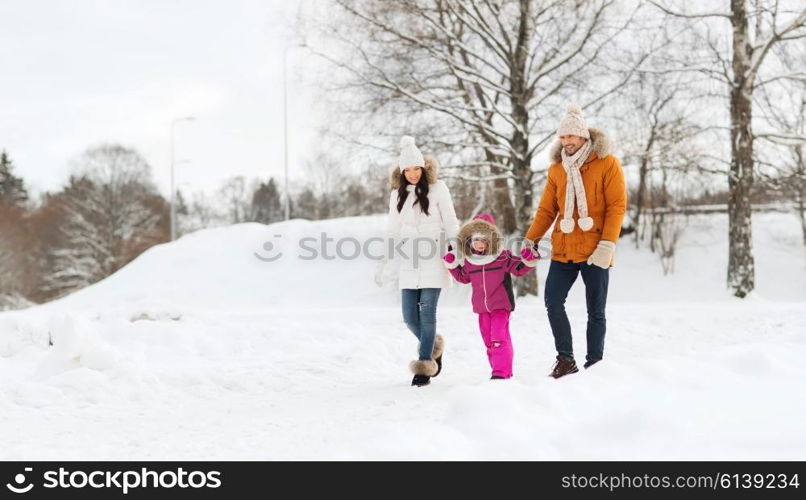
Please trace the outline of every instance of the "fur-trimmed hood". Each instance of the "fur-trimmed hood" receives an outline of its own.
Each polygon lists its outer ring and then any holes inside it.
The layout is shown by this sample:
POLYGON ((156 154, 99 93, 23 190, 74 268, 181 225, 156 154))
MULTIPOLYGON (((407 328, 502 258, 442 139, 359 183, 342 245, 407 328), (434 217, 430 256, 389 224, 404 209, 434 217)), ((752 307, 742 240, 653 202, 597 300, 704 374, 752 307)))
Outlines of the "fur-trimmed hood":
MULTIPOLYGON (((425 167, 424 168, 427 181, 429 185, 433 184, 438 180, 439 162, 433 156, 427 155, 423 155, 425 167)), ((395 166, 392 170, 390 176, 391 188, 395 190, 400 187, 400 181, 401 171, 399 166, 395 166)))
POLYGON ((502 246, 503 238, 497 226, 481 219, 474 219, 462 226, 457 236, 461 247, 462 256, 466 258, 473 255, 472 250, 472 242, 471 238, 474 233, 481 233, 485 235, 489 243, 486 255, 495 256, 499 255, 502 250, 502 246))
MULTIPOLYGON (((603 159, 612 153, 612 144, 610 138, 600 129, 593 127, 589 127, 588 130, 590 134, 592 143, 593 153, 596 153, 597 157, 603 159)), ((549 151, 549 158, 555 163, 562 163, 561 151, 562 147, 561 143, 558 139, 551 147, 549 151)))

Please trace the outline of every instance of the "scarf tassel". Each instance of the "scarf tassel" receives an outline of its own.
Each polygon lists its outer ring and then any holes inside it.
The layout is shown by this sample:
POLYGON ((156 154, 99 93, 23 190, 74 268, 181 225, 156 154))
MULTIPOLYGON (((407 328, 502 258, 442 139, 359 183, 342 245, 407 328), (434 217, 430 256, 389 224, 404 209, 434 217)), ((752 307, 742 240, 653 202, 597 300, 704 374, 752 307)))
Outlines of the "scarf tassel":
POLYGON ((572 219, 566 219, 564 218, 560 220, 560 228, 562 232, 567 234, 573 232, 574 228, 574 220, 572 219))
MULTIPOLYGON (((562 232, 567 234, 573 232, 575 224, 574 219, 566 219, 564 218, 560 220, 560 228, 562 232)), ((590 217, 584 217, 577 220, 577 223, 582 230, 586 232, 591 230, 594 225, 594 220, 590 217)))

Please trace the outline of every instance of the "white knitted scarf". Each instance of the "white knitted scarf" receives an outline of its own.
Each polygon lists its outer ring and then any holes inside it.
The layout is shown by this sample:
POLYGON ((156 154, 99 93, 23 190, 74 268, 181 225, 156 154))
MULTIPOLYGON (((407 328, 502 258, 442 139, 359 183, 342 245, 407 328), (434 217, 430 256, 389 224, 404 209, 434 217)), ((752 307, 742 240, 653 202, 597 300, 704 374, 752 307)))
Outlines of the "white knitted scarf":
POLYGON ((588 216, 588 209, 584 186, 580 170, 580 168, 588 158, 592 151, 592 141, 588 139, 585 143, 577 152, 570 156, 567 155, 564 149, 561 152, 562 163, 566 174, 566 188, 564 212, 563 217, 560 222, 560 228, 563 233, 571 233, 574 229, 574 224, 573 215, 575 200, 578 206, 579 218, 577 223, 583 231, 589 231, 593 226, 593 219, 588 216))

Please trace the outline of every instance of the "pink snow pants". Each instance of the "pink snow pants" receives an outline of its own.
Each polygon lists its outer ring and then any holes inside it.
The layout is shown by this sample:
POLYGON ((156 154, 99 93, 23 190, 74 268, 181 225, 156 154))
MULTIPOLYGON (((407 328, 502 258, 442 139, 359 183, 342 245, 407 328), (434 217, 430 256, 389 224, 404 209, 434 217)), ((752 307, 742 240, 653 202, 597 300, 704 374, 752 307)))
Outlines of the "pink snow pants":
POLYGON ((509 325, 510 311, 504 310, 496 310, 489 313, 479 313, 479 325, 483 341, 487 349, 487 354, 490 365, 492 369, 492 375, 507 378, 512 377, 512 369, 514 352, 511 341, 509 329, 509 325))

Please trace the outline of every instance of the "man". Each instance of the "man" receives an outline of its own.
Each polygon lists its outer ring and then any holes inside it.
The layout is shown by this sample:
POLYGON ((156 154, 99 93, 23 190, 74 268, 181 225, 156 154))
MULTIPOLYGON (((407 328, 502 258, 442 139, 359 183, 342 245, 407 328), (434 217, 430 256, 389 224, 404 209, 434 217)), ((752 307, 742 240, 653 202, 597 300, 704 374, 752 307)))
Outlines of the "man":
POLYGON ((570 105, 558 129, 559 140, 549 150, 553 164, 549 167, 547 181, 533 221, 525 237, 532 246, 542 238, 552 224, 552 257, 545 287, 545 302, 557 352, 556 362, 550 375, 555 378, 578 372, 573 352, 571 329, 565 309, 565 302, 570 289, 580 273, 586 288, 587 316, 587 354, 584 369, 602 360, 606 327, 605 308, 608 287, 609 269, 613 264, 616 244, 626 210, 627 198, 624 176, 619 160, 611 154, 611 143, 601 130, 587 127, 579 106, 570 105))

